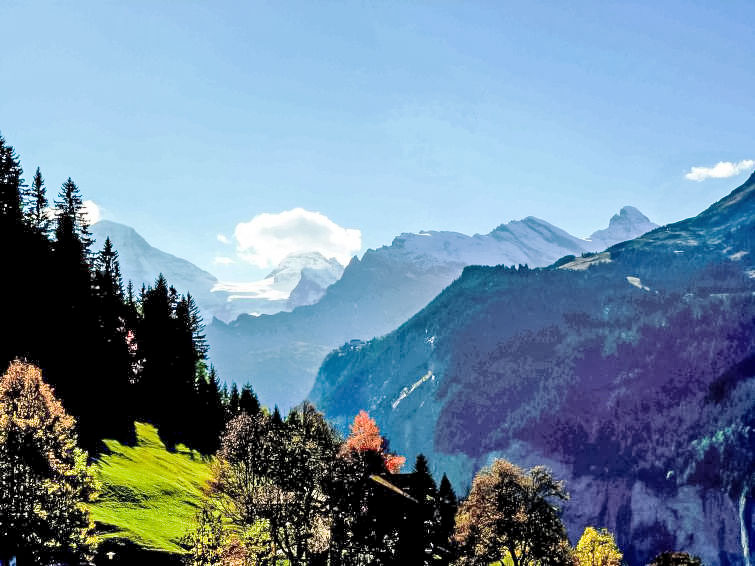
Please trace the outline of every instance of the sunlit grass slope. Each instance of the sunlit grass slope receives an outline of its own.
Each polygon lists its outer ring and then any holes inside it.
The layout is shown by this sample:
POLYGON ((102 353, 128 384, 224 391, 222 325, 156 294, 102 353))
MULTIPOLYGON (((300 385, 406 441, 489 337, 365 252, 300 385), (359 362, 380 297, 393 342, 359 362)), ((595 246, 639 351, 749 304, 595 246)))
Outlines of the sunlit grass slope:
POLYGON ((102 455, 97 464, 98 475, 101 483, 101 494, 91 509, 93 519, 99 523, 106 535, 126 538, 144 547, 174 552, 182 551, 177 544, 190 526, 201 498, 201 490, 210 476, 210 461, 199 454, 179 444, 174 451, 168 451, 160 440, 155 428, 149 424, 136 423, 137 443, 132 447, 123 445, 116 441, 105 441, 110 453, 102 455))

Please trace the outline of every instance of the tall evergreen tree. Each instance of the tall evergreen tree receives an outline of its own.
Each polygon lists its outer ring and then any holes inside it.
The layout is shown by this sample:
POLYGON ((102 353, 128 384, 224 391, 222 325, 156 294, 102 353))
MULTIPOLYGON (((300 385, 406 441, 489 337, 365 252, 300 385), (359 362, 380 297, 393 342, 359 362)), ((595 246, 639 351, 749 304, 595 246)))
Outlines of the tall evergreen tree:
POLYGON ((208 425, 206 435, 208 439, 207 443, 208 453, 213 453, 217 450, 219 439, 225 427, 225 411, 223 393, 220 386, 220 381, 215 368, 211 365, 207 380, 208 386, 207 393, 205 397, 205 404, 208 408, 206 412, 208 425))
POLYGON ((25 214, 27 224, 37 233, 41 235, 47 236, 50 229, 50 221, 48 215, 48 201, 44 181, 39 167, 37 167, 28 195, 25 214))
POLYGON ((208 433, 195 416, 209 404, 214 405, 219 399, 219 387, 215 384, 209 384, 205 361, 208 348, 204 337, 201 316, 194 300, 190 295, 180 296, 161 274, 153 286, 145 289, 142 294, 141 307, 142 316, 139 322, 138 341, 141 370, 139 378, 140 397, 144 403, 141 413, 144 418, 157 426, 163 440, 169 447, 180 441, 199 448, 211 444, 205 440, 208 433))
POLYGON ((111 240, 107 238, 103 248, 95 257, 92 288, 98 327, 97 337, 98 347, 93 352, 94 361, 98 367, 109 367, 109 391, 111 398, 121 400, 117 403, 102 401, 95 407, 100 409, 97 420, 104 435, 121 439, 130 440, 134 438, 133 420, 134 414, 131 399, 131 354, 126 325, 126 307, 117 251, 113 247, 111 240))
POLYGON ((56 201, 56 227, 55 232, 57 249, 66 249, 68 245, 73 249, 67 250, 72 254, 77 254, 82 264, 89 265, 89 252, 92 241, 88 221, 86 216, 82 197, 78 188, 70 176, 62 186, 56 201))
POLYGON ((235 381, 231 386, 228 404, 228 410, 230 418, 236 417, 240 411, 240 395, 235 381))
POLYGON ((239 401, 239 406, 240 410, 245 412, 250 415, 253 416, 260 411, 260 404, 258 399, 252 388, 251 384, 248 383, 243 386, 239 401))
POLYGON ((31 297, 23 281, 28 271, 28 244, 22 210, 22 192, 23 184, 21 164, 12 146, 8 145, 4 138, 0 135, 0 251, 2 249, 3 275, 0 279, 0 294, 7 300, 4 316, 14 324, 14 331, 5 333, 0 345, 0 362, 8 363, 16 356, 30 354, 25 338, 29 330, 24 323, 25 317, 35 313, 24 312, 23 305, 27 305, 31 297), (17 324, 23 328, 15 328, 17 324))
POLYGON ((162 434, 161 424, 170 420, 170 413, 175 406, 172 378, 174 374, 174 355, 177 342, 175 328, 174 311, 167 281, 161 273, 153 286, 143 288, 141 303, 142 315, 137 334, 138 339, 141 370, 138 383, 139 397, 141 405, 139 411, 140 417, 155 424, 162 434))
POLYGON ((96 448, 96 442, 100 434, 100 420, 97 415, 103 410, 103 405, 111 401, 102 385, 102 376, 110 368, 92 364, 73 365, 70 360, 90 359, 100 334, 97 313, 97 304, 94 298, 89 250, 91 243, 81 195, 75 183, 69 178, 62 186, 55 202, 55 239, 52 245, 52 262, 58 284, 57 294, 58 300, 54 303, 51 325, 52 337, 49 362, 46 368, 57 393, 64 399, 66 406, 79 421, 81 442, 89 448, 96 448))
POLYGON ((433 564, 435 552, 433 545, 438 524, 437 509, 437 487, 430 471, 428 460, 423 454, 418 454, 412 473, 411 494, 416 500, 417 504, 411 516, 407 518, 406 524, 401 536, 401 557, 405 562, 415 564, 433 564))
POLYGON ((94 262, 95 276, 95 288, 100 295, 118 303, 119 307, 123 305, 124 294, 123 285, 118 258, 118 252, 115 250, 109 237, 107 237, 103 248, 97 255, 94 262))
POLYGON ((7 144, 4 138, 0 135, 0 215, 4 226, 20 226, 23 218, 22 209, 22 197, 21 190, 23 186, 22 169, 18 158, 13 147, 7 144))
POLYGON ((217 448, 218 439, 223 431, 225 420, 225 413, 220 391, 219 383, 216 371, 212 366, 208 373, 202 364, 198 373, 196 389, 196 404, 195 411, 202 418, 193 418, 194 426, 192 432, 192 439, 196 448, 202 452, 208 454, 214 453, 217 448))
POLYGON ((185 299, 186 303, 186 308, 188 315, 188 326, 191 330, 193 345, 197 361, 206 359, 209 348, 204 331, 204 326, 198 305, 191 294, 188 292, 185 299))
POLYGON ((438 523, 435 535, 434 546, 438 554, 443 557, 442 564, 448 564, 450 560, 454 558, 454 544, 452 539, 455 523, 455 518, 458 506, 458 500, 451 483, 444 472, 438 490, 438 523))

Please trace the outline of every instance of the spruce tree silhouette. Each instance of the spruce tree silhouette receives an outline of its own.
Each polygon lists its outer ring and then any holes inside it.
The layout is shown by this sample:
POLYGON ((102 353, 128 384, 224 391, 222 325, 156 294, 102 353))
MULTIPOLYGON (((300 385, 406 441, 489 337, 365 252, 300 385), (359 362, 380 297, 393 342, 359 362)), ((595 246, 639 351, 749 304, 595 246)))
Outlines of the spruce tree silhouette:
POLYGON ((260 411, 260 403, 250 383, 248 383, 243 386, 239 401, 240 410, 245 412, 251 416, 253 416, 260 411))
MULTIPOLYGON (((156 423, 168 443, 183 442, 212 453, 228 419, 239 411, 239 391, 226 400, 214 369, 207 370, 207 346, 198 307, 191 295, 181 296, 161 275, 152 287, 143 286, 138 296, 131 281, 124 292, 117 251, 108 238, 99 253, 91 254, 92 239, 80 190, 70 177, 62 185, 54 204, 54 220, 50 219, 44 179, 38 167, 27 191, 19 158, 10 144, 0 135, 0 248, 5 276, 0 277, 0 292, 6 299, 4 313, 8 330, 0 344, 0 366, 5 367, 15 358, 23 358, 40 366, 65 407, 78 421, 80 443, 91 452, 100 449, 100 439, 111 436, 123 441, 133 440, 135 417, 156 423)), ((244 397, 247 410, 252 411, 257 397, 244 397)))
POLYGON ((37 167, 27 199, 27 209, 25 216, 28 225, 38 234, 47 237, 50 230, 50 220, 48 214, 48 201, 44 181, 39 167, 37 167))

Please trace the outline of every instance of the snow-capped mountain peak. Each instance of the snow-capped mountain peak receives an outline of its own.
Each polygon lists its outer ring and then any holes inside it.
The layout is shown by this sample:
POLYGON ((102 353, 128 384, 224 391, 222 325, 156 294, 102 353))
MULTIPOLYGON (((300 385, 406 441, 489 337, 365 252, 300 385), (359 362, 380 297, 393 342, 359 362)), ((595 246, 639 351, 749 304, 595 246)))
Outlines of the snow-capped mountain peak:
POLYGON ((590 236, 589 241, 592 242, 597 251, 607 248, 619 242, 635 238, 658 227, 658 225, 650 221, 649 218, 633 206, 623 206, 619 213, 614 215, 610 220, 607 228, 595 232, 590 236))
POLYGON ((290 286, 289 292, 296 286, 301 278, 302 270, 307 269, 310 273, 316 273, 315 278, 319 278, 324 282, 329 281, 328 285, 338 279, 343 271, 343 267, 335 258, 327 259, 320 253, 316 251, 289 254, 280 262, 278 266, 267 275, 266 279, 273 278, 276 284, 290 286))

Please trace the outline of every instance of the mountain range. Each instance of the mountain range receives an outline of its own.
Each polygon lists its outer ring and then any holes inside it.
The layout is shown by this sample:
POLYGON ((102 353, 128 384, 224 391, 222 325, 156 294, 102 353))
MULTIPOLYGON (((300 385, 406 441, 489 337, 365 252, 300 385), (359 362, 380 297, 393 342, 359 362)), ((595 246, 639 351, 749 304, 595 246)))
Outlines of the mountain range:
POLYGON ((361 259, 353 258, 338 281, 329 286, 322 297, 313 304, 267 316, 241 316, 229 324, 215 319, 206 330, 212 349, 212 360, 223 377, 237 381, 251 381, 262 402, 270 406, 277 405, 284 410, 302 401, 312 387, 319 366, 330 351, 346 342, 368 340, 391 331, 414 315, 460 275, 465 267, 471 265, 515 265, 544 266, 567 254, 582 254, 652 230, 657 226, 635 208, 625 207, 610 220, 608 228, 595 233, 590 239, 578 238, 543 220, 533 217, 500 225, 488 234, 471 236, 450 231, 426 231, 400 234, 389 246, 368 250, 361 259))
POLYGON ((326 258, 317 252, 291 254, 283 259, 279 265, 262 280, 243 283, 221 282, 212 274, 198 267, 189 261, 172 255, 152 246, 131 227, 107 220, 102 220, 90 226, 96 249, 104 244, 105 239, 109 236, 118 252, 121 269, 125 283, 131 281, 138 292, 142 284, 149 285, 153 284, 161 272, 180 293, 191 293, 195 299, 205 320, 217 319, 231 321, 241 314, 275 313, 315 302, 323 295, 326 288, 341 276, 344 268, 335 260, 326 258))
MULTIPOLYGON (((439 472, 446 472, 462 494, 476 471, 496 457, 504 457, 521 466, 547 465, 564 481, 572 499, 564 505, 564 518, 573 543, 588 524, 613 530, 630 566, 647 564, 660 550, 684 550, 700 556, 706 565, 749 565, 755 522, 755 288, 755 173, 746 183, 696 217, 661 227, 597 253, 573 253, 543 268, 467 266, 462 275, 418 313, 391 333, 364 343, 347 344, 326 356, 309 397, 344 432, 359 409, 370 411, 398 454, 426 454, 439 472)), ((629 209, 611 220, 617 234, 633 214, 629 209)), ((595 243, 612 244, 605 231, 592 235, 595 243)))

